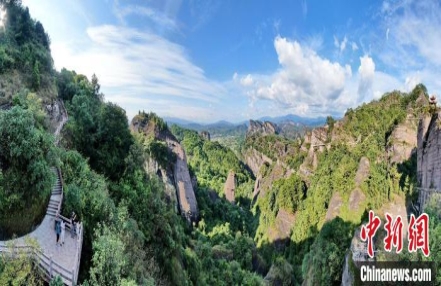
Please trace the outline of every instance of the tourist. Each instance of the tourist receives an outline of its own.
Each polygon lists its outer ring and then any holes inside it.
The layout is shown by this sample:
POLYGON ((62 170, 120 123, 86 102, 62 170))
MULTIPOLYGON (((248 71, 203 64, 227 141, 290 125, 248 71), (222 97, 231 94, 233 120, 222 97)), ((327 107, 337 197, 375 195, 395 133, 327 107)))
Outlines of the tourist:
POLYGON ((61 220, 61 245, 64 245, 65 239, 65 224, 64 220, 61 220))
POLYGON ((61 228, 59 219, 57 218, 55 222, 56 239, 56 241, 57 247, 59 244, 59 240, 61 232, 61 228))
POLYGON ((71 235, 72 239, 74 237, 76 233, 76 229, 75 224, 76 216, 75 212, 72 212, 71 217, 71 235))

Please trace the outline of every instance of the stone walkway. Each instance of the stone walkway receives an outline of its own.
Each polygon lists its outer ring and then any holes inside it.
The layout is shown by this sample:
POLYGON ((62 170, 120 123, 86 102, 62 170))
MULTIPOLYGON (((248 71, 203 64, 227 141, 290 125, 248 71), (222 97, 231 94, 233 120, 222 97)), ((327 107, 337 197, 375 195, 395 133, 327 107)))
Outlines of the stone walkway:
POLYGON ((37 255, 39 262, 40 269, 44 271, 45 280, 50 280, 50 277, 60 275, 66 285, 72 285, 76 284, 78 273, 81 250, 82 236, 82 229, 79 235, 72 237, 69 228, 69 224, 66 224, 65 243, 62 247, 56 244, 55 222, 55 218, 57 211, 61 206, 63 196, 60 176, 56 169, 53 169, 57 176, 57 180, 52 190, 52 193, 46 214, 41 224, 32 232, 22 237, 6 241, 0 241, 0 252, 8 252, 8 244, 12 244, 16 248, 26 247, 26 242, 27 238, 34 238, 38 243, 42 253, 37 255))

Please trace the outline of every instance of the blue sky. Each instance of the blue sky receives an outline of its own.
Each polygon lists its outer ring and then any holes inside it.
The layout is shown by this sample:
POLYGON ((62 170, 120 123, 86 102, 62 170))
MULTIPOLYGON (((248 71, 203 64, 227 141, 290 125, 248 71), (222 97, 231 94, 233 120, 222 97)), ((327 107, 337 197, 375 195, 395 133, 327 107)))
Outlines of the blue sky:
POLYGON ((28 6, 33 17, 41 21, 51 38, 51 48, 55 66, 59 70, 63 67, 90 76, 94 73, 98 76, 106 99, 122 106, 130 119, 140 110, 153 111, 162 116, 171 116, 204 123, 225 120, 234 122, 265 116, 278 116, 291 113, 307 117, 331 115, 341 117, 347 109, 380 97, 385 92, 395 90, 409 91, 419 82, 425 83, 431 93, 438 93, 441 87, 440 77, 441 57, 441 4, 437 0, 367 1, 300 1, 176 0, 125 1, 121 0, 23 0, 23 5, 28 6))

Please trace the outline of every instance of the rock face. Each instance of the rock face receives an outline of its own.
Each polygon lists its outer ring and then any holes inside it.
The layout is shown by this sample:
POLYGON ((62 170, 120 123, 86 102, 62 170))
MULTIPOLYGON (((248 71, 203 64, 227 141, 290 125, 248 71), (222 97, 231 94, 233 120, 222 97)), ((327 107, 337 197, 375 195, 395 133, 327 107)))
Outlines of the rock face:
POLYGON ((277 241, 287 239, 289 239, 291 232, 291 230, 295 222, 295 215, 288 212, 282 209, 280 209, 277 214, 274 227, 270 227, 268 230, 268 236, 270 241, 277 241))
POLYGON ((236 183, 236 179, 234 171, 230 171, 224 186, 224 191, 226 199, 230 202, 234 204, 235 202, 235 195, 236 183))
POLYGON ((438 143, 440 132, 437 124, 438 118, 438 114, 436 114, 432 117, 427 116, 420 119, 418 128, 417 141, 417 175, 419 186, 423 188, 427 188, 440 186, 441 182, 437 178, 434 173, 437 166, 440 162, 440 156, 438 148, 438 143))
POLYGON ((166 192, 172 202, 177 200, 176 205, 182 216, 186 218, 189 223, 197 221, 198 217, 198 210, 197 203, 193 187, 197 182, 191 178, 187 164, 186 157, 184 150, 175 137, 170 132, 168 129, 160 130, 157 125, 149 119, 147 114, 142 114, 134 117, 130 125, 131 132, 141 132, 147 135, 153 135, 155 139, 165 142, 169 151, 175 155, 176 159, 175 164, 170 164, 164 168, 160 167, 156 161, 150 158, 145 161, 145 170, 151 174, 155 174, 162 179, 166 187, 166 192))
POLYGON ((62 101, 63 100, 53 100, 52 103, 45 105, 46 113, 48 114, 50 122, 50 127, 51 131, 55 134, 59 134, 61 130, 62 129, 60 129, 64 122, 67 121, 67 112, 62 101))
POLYGON ((370 169, 370 163, 368 159, 369 158, 363 157, 360 160, 356 174, 355 179, 355 183, 357 187, 368 177, 370 169))
MULTIPOLYGON (((425 117, 420 120, 418 128, 417 157, 417 178, 419 187, 426 189, 432 189, 441 190, 441 137, 440 120, 441 112, 439 111, 432 115, 432 117, 425 117)), ((420 191, 418 200, 421 211, 422 211, 431 197, 432 197, 430 192, 420 191)))
POLYGON ((257 134, 262 135, 270 135, 277 134, 279 133, 279 129, 276 124, 273 123, 268 121, 263 122, 259 121, 250 120, 248 129, 247 133, 247 137, 257 134))
POLYGON ((270 166, 273 162, 270 158, 254 149, 248 149, 246 156, 245 154, 246 159, 246 163, 253 173, 255 177, 256 176, 257 176, 259 172, 261 167, 263 164, 268 163, 270 166))
POLYGON ((211 139, 210 133, 207 131, 202 131, 200 134, 202 138, 204 138, 206 140, 210 141, 211 139))
POLYGON ((329 221, 335 218, 339 214, 341 206, 342 206, 343 202, 343 201, 339 192, 335 192, 332 196, 331 198, 325 219, 327 220, 325 221, 329 221))
MULTIPOLYGON (((362 157, 360 160, 354 181, 355 181, 355 188, 350 195, 348 204, 349 210, 353 211, 357 211, 360 205, 366 198, 365 194, 361 191, 360 186, 363 182, 369 175, 370 162, 367 157, 362 157)), ((339 192, 337 192, 332 195, 327 212, 326 217, 326 221, 332 220, 340 214, 340 210, 343 205, 343 200, 339 192)))
POLYGON ((395 127, 389 139, 389 146, 387 150, 389 159, 391 163, 400 163, 410 158, 412 153, 416 150, 417 144, 417 128, 413 114, 408 114, 406 120, 402 123, 395 127))
POLYGON ((158 162, 151 158, 147 158, 144 162, 144 170, 149 174, 156 174, 159 178, 164 184, 165 188, 165 192, 168 199, 168 202, 174 206, 176 213, 178 210, 178 205, 177 194, 174 182, 173 172, 172 172, 171 168, 164 169, 158 162))
POLYGON ((178 201, 181 213, 188 221, 196 221, 198 217, 198 211, 196 198, 194 192, 193 187, 188 168, 187 164, 186 157, 184 150, 180 144, 176 141, 171 139, 167 139, 167 144, 169 148, 176 156, 176 161, 174 165, 174 175, 175 185, 177 193, 178 201))

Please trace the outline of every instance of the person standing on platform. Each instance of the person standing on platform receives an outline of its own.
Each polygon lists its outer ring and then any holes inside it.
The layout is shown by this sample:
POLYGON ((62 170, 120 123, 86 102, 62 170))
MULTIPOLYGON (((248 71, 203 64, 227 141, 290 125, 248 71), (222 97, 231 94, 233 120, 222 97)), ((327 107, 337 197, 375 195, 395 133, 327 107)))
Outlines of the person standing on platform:
POLYGON ((61 228, 59 219, 57 218, 55 222, 56 239, 56 244, 59 245, 59 240, 61 232, 61 228))
POLYGON ((71 217, 71 237, 73 238, 75 236, 76 232, 76 225, 75 227, 76 221, 76 217, 77 219, 75 212, 72 212, 71 217))
POLYGON ((61 221, 61 245, 64 245, 65 239, 65 223, 62 219, 61 221))

